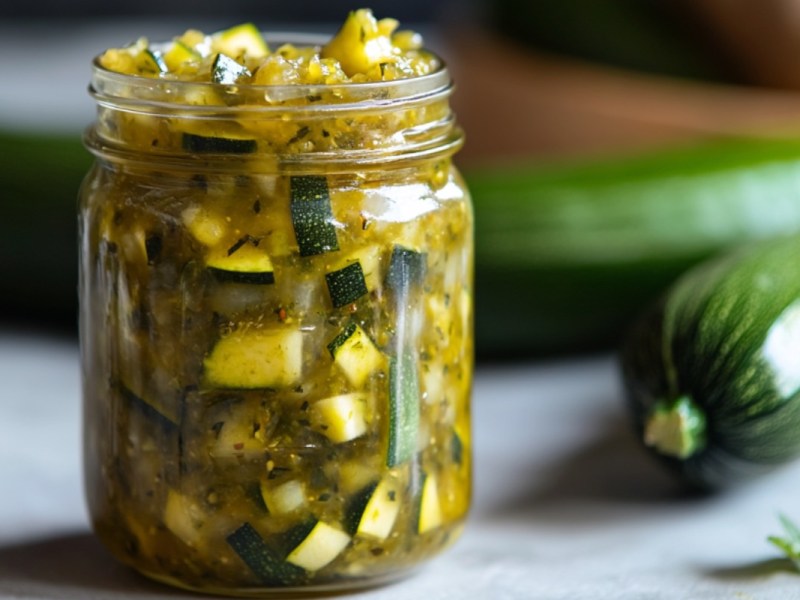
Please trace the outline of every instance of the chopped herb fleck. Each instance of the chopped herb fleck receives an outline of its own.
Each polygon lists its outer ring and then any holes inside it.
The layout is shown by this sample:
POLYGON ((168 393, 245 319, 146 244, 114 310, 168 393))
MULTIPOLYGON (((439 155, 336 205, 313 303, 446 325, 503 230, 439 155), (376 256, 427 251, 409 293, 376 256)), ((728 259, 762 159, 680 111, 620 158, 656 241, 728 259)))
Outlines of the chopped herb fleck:
POLYGON ((251 241, 251 237, 249 234, 244 236, 238 240, 227 250, 227 255, 230 256, 233 254, 247 243, 251 241))
POLYGON ((289 140, 289 144, 295 143, 299 141, 305 137, 309 134, 310 130, 308 126, 303 126, 297 130, 296 135, 289 140))

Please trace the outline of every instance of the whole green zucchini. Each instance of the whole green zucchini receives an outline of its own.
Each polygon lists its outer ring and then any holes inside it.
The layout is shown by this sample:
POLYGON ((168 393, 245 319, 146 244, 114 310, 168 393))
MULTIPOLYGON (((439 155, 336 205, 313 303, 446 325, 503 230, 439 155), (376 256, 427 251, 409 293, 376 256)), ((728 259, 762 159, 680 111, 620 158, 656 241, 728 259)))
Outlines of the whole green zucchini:
POLYGON ((696 267, 682 277, 657 305, 634 327, 622 350, 622 371, 638 434, 652 452, 684 476, 689 483, 705 488, 717 488, 764 473, 800 455, 800 236, 790 236, 753 244, 696 267))
POLYGON ((739 243, 800 230, 800 141, 745 139, 723 141, 586 164, 518 166, 466 170, 465 175, 475 203, 476 273, 476 332, 478 353, 482 358, 607 349, 617 346, 631 319, 687 269, 706 258, 739 243))

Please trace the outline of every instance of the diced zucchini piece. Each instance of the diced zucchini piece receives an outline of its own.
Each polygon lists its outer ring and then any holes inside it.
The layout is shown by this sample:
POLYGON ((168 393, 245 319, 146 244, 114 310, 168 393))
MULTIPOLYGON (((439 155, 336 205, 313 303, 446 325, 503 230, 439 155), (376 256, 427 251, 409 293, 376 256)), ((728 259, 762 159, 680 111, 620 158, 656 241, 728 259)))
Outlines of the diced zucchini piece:
POLYGON ((146 38, 141 38, 128 47, 119 49, 115 48, 108 49, 100 56, 99 63, 106 69, 111 71, 133 75, 138 74, 139 68, 137 58, 139 53, 146 47, 148 43, 146 38))
POLYGON ((400 510, 400 486, 396 481, 387 478, 381 481, 373 490, 359 520, 356 533, 360 536, 378 540, 385 540, 391 532, 400 510))
POLYGON ((265 480, 261 485, 261 494, 268 511, 272 514, 289 514, 306 506, 306 494, 305 487, 302 481, 298 480, 289 480, 277 486, 270 488, 265 480))
POLYGON ((243 154, 254 153, 257 148, 257 142, 253 139, 247 139, 227 138, 212 136, 205 136, 188 133, 184 133, 182 139, 183 149, 188 152, 200 154, 204 153, 225 154, 243 154))
POLYGON ((397 293, 422 285, 427 270, 427 254, 402 246, 396 245, 393 249, 386 277, 386 287, 397 293))
POLYGON ((225 251, 212 254, 206 261, 206 265, 209 270, 218 280, 248 284, 271 284, 275 282, 273 264, 267 253, 256 245, 252 239, 246 236, 225 251))
POLYGON ((365 475, 369 476, 369 482, 360 486, 355 492, 351 494, 347 501, 344 514, 343 524, 347 533, 353 536, 357 533, 359 525, 365 509, 377 488, 378 482, 374 481, 374 472, 365 475))
POLYGON ((339 31, 321 51, 321 57, 326 58, 333 58, 339 61, 346 74, 351 77, 358 73, 367 73, 371 68, 384 63, 393 63, 398 59, 393 50, 390 36, 398 21, 389 20, 376 21, 370 9, 361 9, 351 12, 339 31))
POLYGON ((160 74, 166 72, 168 69, 166 64, 160 52, 151 50, 149 48, 140 53, 138 61, 138 65, 141 72, 153 74, 160 74))
POLYGON ((365 417, 366 409, 366 398, 364 394, 358 393, 351 393, 331 397, 316 401, 311 407, 309 413, 312 424, 319 427, 324 435, 335 443, 344 443, 357 438, 367 432, 367 426, 365 417))
POLYGON ((225 54, 221 53, 216 56, 212 66, 212 74, 211 78, 214 83, 228 85, 236 84, 241 77, 248 77, 251 75, 250 71, 243 65, 225 54))
POLYGON ((362 271, 367 290, 371 292, 379 288, 381 284, 381 262, 382 248, 377 245, 370 245, 350 253, 345 259, 344 264, 345 266, 352 263, 358 262, 361 266, 362 271))
POLYGON ((331 354, 336 364, 340 367, 351 384, 357 388, 361 388, 373 373, 385 367, 385 357, 359 325, 351 322, 327 347, 331 354))
POLYGON ((257 27, 252 23, 244 23, 211 35, 212 50, 234 57, 263 58, 269 54, 269 48, 257 27))
MULTIPOLYGON (((358 455, 353 459, 347 460, 339 466, 339 479, 338 486, 341 493, 345 495, 353 495, 371 484, 374 489, 375 481, 379 474, 384 471, 384 460, 382 456, 364 455, 358 455)), ((355 520, 351 527, 348 527, 348 531, 354 532, 359 521, 355 520)), ((367 496, 361 504, 358 514, 359 518, 368 498, 367 496)))
POLYGON ((249 523, 245 523, 226 538, 228 544, 264 585, 287 585, 301 581, 305 575, 304 571, 284 561, 280 555, 266 543, 260 534, 249 523))
POLYGON ((418 532, 422 534, 439 527, 443 522, 437 480, 434 474, 427 474, 424 478, 420 497, 418 527, 418 532))
POLYGON ((351 539, 349 535, 337 528, 320 521, 314 527, 308 535, 287 557, 287 562, 300 567, 308 571, 316 571, 331 563, 349 544, 351 539))
POLYGON ((167 51, 163 55, 163 59, 169 71, 178 71, 187 64, 201 59, 200 53, 193 47, 189 45, 181 39, 176 39, 167 51))
POLYGON ((181 214, 181 219, 193 237, 206 246, 212 247, 218 244, 226 234, 227 226, 225 219, 221 216, 214 215, 206 209, 196 205, 186 208, 181 214))
POLYGON ((186 544, 195 547, 202 539, 201 531, 205 520, 205 515, 198 505, 176 490, 170 489, 168 493, 163 516, 164 525, 174 534, 186 544))
POLYGON ((334 307, 344 306, 351 303, 367 293, 378 289, 381 285, 381 268, 382 248, 377 245, 369 245, 349 253, 342 260, 336 261, 326 276, 326 280, 334 307), (353 266, 358 265, 360 272, 353 266))
POLYGON ((223 421, 218 422, 215 427, 217 434, 216 440, 209 454, 216 459, 247 458, 254 458, 264 454, 265 450, 264 443, 256 437, 256 431, 253 420, 249 415, 238 418, 234 415, 223 421))
POLYGON ((203 363, 205 384, 225 388, 251 389, 258 388, 285 388, 299 382, 302 372, 302 333, 295 329, 262 330, 256 329, 245 329, 235 331, 219 340, 203 363))
POLYGON ((360 262, 355 262, 339 270, 328 273, 325 276, 328 289, 333 306, 337 308, 351 304, 361 297, 368 293, 363 271, 360 262))
POLYGON ((416 362, 411 352, 404 352, 390 360, 389 374, 388 445, 386 462, 387 466, 391 467, 405 462, 412 458, 416 451, 420 417, 420 396, 416 362))
POLYGON ((292 176, 290 180, 291 211, 293 227, 301 256, 310 256, 338 250, 339 246, 335 228, 326 176, 292 176))
POLYGON ((290 552, 299 546, 309 535, 318 523, 318 519, 311 517, 298 523, 280 535, 279 543, 283 556, 287 556, 290 552))
POLYGON ((188 48, 197 53, 202 58, 211 55, 211 42, 210 37, 205 34, 201 31, 196 29, 188 29, 181 35, 175 41, 184 45, 188 48))
POLYGON ((147 38, 141 38, 127 47, 120 49, 108 49, 100 58, 100 63, 107 69, 114 71, 133 75, 158 76, 167 71, 167 67, 160 52, 151 50, 147 38))

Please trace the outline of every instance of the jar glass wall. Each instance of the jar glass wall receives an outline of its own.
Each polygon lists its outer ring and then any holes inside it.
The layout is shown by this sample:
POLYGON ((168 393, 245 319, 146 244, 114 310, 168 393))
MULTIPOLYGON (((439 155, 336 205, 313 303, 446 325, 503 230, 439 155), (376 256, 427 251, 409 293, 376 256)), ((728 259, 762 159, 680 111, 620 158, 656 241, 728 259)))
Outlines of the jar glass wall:
POLYGON ((472 373, 472 215, 468 194, 450 159, 462 140, 449 109, 450 80, 444 68, 428 76, 384 83, 331 86, 221 86, 147 79, 113 73, 95 66, 91 90, 98 104, 98 117, 85 140, 97 159, 81 193, 81 321, 86 489, 92 521, 99 537, 117 558, 153 578, 200 591, 257 596, 294 588, 338 589, 368 585, 397 577, 445 547, 460 531, 470 502, 470 392, 472 373))

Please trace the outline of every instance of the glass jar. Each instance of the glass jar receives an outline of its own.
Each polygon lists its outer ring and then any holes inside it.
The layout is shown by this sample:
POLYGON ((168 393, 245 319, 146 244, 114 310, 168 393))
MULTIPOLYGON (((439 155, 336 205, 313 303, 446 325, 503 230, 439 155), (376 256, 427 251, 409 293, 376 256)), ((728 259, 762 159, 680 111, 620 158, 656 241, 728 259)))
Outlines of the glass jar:
POLYGON ((461 530, 470 500, 470 394, 473 365, 472 310, 472 214, 468 193, 450 159, 463 140, 449 107, 451 84, 446 68, 414 79, 332 86, 221 86, 120 75, 95 65, 90 89, 99 109, 85 142, 97 159, 82 188, 80 208, 81 278, 80 282, 86 490, 91 517, 98 536, 118 559, 154 579, 203 592, 256 596, 296 589, 332 590, 371 585, 398 577, 445 547, 461 530))

